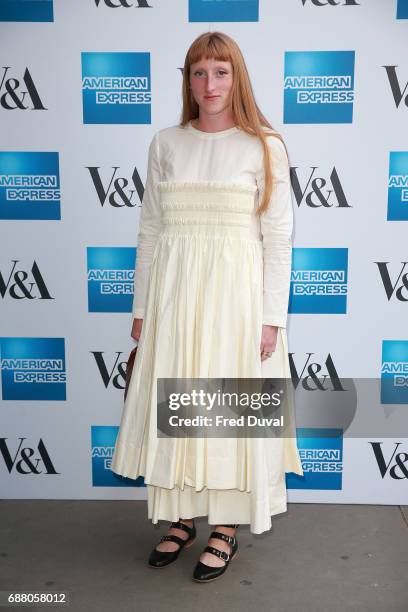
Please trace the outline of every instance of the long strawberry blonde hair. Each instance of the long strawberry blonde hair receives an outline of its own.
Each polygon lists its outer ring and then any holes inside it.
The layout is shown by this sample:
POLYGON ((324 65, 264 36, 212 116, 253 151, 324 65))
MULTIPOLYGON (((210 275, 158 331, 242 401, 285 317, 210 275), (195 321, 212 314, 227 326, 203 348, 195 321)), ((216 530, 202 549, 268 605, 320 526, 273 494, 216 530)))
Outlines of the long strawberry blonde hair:
POLYGON ((243 56, 236 42, 223 32, 215 31, 203 33, 194 40, 187 52, 184 65, 183 74, 182 92, 183 104, 180 125, 184 127, 189 121, 199 117, 199 107, 190 90, 190 65, 204 59, 213 59, 217 61, 229 61, 233 69, 232 100, 232 114, 235 125, 250 135, 256 135, 262 143, 264 154, 263 158, 264 178, 263 198, 256 212, 259 215, 266 211, 271 197, 273 183, 272 162, 266 137, 272 135, 282 141, 289 161, 287 148, 280 134, 276 132, 261 112, 256 103, 249 76, 243 56), (269 128, 270 132, 263 128, 269 128))

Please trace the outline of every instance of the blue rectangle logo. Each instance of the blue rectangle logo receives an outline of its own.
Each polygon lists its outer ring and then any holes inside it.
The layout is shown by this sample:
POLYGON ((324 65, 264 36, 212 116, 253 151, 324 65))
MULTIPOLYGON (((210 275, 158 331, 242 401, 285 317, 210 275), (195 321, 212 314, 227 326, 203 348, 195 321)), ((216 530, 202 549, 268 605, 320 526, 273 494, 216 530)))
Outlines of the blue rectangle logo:
POLYGON ((354 73, 355 51, 306 51, 304 52, 285 52, 284 81, 284 123, 294 124, 352 123, 354 94, 354 73))
POLYGON ((297 431, 297 444, 304 474, 303 476, 292 473, 286 474, 286 483, 288 489, 307 489, 330 490, 342 490, 343 454, 343 433, 341 429, 300 428, 297 431))
POLYGON ((119 426, 91 426, 91 445, 92 467, 92 485, 95 487, 140 487, 144 486, 144 478, 139 476, 136 480, 118 475, 111 470, 111 463, 117 436, 119 430, 119 426))
POLYGON ((0 357, 2 396, 2 400, 66 400, 66 371, 64 338, 1 337, 0 342, 0 357))
POLYGON ((132 247, 87 247, 88 305, 89 312, 132 312, 134 291, 134 279, 136 255, 136 248, 132 247))
POLYGON ((292 266, 288 313, 304 313, 345 314, 347 310, 348 270, 348 248, 293 248, 292 253, 292 266))
POLYGON ((7 220, 61 220, 61 196, 59 167, 59 156, 57 152, 0 152, 0 219, 7 220))
POLYGON ((84 52, 81 54, 82 60, 82 81, 83 123, 88 124, 151 124, 151 94, 150 53, 144 52, 84 52))
POLYGON ((259 0, 189 0, 189 22, 255 22, 259 21, 259 0))
POLYGON ((53 22, 53 0, 0 0, 0 21, 29 22, 53 22))
POLYGON ((381 387, 381 404, 408 404, 408 340, 383 340, 382 345, 381 387))
POLYGON ((388 196, 387 220, 396 221, 408 221, 408 152, 390 152, 389 161, 388 196))
POLYGON ((397 0, 397 19, 408 19, 408 0, 397 0))

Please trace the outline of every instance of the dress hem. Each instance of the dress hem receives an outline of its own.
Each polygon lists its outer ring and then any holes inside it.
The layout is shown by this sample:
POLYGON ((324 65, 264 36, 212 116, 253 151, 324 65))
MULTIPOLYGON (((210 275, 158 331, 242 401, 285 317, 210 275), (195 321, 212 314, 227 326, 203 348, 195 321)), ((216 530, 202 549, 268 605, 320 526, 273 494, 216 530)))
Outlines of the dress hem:
POLYGON ((154 525, 162 520, 176 523, 180 518, 187 519, 202 517, 208 517, 208 524, 213 525, 228 524, 232 523, 236 524, 249 525, 251 533, 258 534, 270 530, 272 524, 271 517, 287 511, 287 494, 284 479, 269 488, 267 498, 256 499, 249 493, 240 491, 236 489, 222 491, 210 489, 206 489, 198 493, 192 487, 182 490, 176 487, 170 490, 160 488, 149 485, 147 489, 148 518, 154 525))

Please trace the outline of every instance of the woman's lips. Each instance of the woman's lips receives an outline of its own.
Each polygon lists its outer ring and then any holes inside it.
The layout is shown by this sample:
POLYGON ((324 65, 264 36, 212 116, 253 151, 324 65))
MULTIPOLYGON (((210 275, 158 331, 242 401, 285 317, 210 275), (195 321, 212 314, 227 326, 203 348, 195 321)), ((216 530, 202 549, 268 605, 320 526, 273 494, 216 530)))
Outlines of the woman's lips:
POLYGON ((216 99, 220 96, 205 96, 205 99, 211 100, 216 99))

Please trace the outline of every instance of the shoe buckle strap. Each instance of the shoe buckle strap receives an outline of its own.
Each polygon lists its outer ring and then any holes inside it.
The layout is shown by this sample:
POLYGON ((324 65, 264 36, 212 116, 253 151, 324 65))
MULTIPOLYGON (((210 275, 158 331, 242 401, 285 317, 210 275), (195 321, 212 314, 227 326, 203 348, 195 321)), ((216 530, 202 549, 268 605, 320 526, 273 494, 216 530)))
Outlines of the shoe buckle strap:
POLYGON ((160 540, 160 542, 168 541, 172 541, 172 537, 169 535, 163 535, 160 540))
POLYGON ((223 551, 210 546, 207 546, 204 550, 213 554, 227 562, 229 561, 230 557, 231 556, 224 551, 223 551))
POLYGON ((171 528, 176 528, 184 531, 191 535, 192 532, 194 528, 194 521, 192 527, 190 527, 187 525, 183 523, 179 522, 172 522, 171 524, 171 528))
POLYGON ((230 536, 221 532, 213 531, 210 536, 211 537, 217 538, 222 540, 234 546, 236 542, 235 536, 230 536))
POLYGON ((161 537, 160 542, 169 541, 175 542, 181 546, 186 542, 183 539, 171 534, 169 535, 165 535, 161 537))

